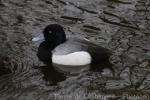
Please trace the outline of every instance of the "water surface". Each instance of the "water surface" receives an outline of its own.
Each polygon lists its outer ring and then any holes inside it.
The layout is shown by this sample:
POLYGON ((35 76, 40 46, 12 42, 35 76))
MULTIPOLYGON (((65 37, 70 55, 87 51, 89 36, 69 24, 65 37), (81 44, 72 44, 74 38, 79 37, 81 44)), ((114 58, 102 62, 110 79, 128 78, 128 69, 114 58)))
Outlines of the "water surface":
MULTIPOLYGON (((124 100, 123 95, 133 94, 140 95, 141 100, 147 99, 148 92, 150 88, 150 76, 149 74, 150 58, 150 1, 148 0, 75 0, 19 0, 0 0, 0 48, 0 54, 8 56, 13 60, 13 64, 8 64, 7 68, 2 70, 8 70, 9 73, 4 73, 0 77, 0 99, 3 100, 54 100, 52 99, 60 100, 64 99, 73 100, 95 99, 96 96, 90 97, 89 94, 107 97, 106 100, 111 96, 119 100, 124 100), (75 76, 71 76, 55 71, 52 67, 43 65, 38 59, 36 55, 37 49, 40 42, 34 43, 31 41, 32 37, 42 33, 42 28, 51 23, 56 23, 61 24, 64 28, 68 37, 81 37, 86 38, 95 43, 113 51, 113 55, 111 56, 110 61, 113 65, 115 76, 113 77, 109 71, 87 71, 75 76), (141 98, 144 94, 146 98, 141 98)), ((105 63, 103 66, 107 66, 105 63)), ((0 71, 1 74, 4 71, 0 71)))

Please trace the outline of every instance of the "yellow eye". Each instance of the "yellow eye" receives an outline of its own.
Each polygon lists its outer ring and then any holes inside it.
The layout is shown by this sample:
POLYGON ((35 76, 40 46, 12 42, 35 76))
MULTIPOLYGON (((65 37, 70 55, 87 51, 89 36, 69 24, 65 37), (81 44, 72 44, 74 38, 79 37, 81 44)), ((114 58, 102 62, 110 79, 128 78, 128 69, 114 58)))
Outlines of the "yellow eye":
POLYGON ((49 34, 53 33, 51 32, 53 31, 49 31, 49 34))

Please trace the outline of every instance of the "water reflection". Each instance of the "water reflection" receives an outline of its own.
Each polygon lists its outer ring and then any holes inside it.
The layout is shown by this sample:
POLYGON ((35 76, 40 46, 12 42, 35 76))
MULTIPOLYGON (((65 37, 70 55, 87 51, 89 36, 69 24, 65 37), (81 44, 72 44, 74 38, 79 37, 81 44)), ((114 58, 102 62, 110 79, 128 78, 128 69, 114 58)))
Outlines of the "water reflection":
POLYGON ((7 74, 10 74, 11 72, 12 71, 8 68, 2 67, 0 69, 0 76, 7 74))
POLYGON ((95 72, 101 72, 105 69, 108 69, 112 71, 112 73, 114 73, 113 64, 109 61, 105 61, 107 62, 104 62, 100 64, 96 65, 92 65, 90 69, 90 71, 95 72))
MULTIPOLYGON (((68 78, 73 76, 77 76, 81 74, 83 72, 73 73, 72 73, 68 71, 69 72, 63 71, 62 70, 64 69, 61 69, 61 70, 55 67, 54 65, 50 64, 51 65, 39 66, 34 66, 35 69, 37 69, 37 68, 42 72, 43 76, 42 78, 45 82, 47 86, 51 86, 58 85, 58 83, 64 81, 68 78)), ((109 62, 105 62, 101 64, 97 65, 92 65, 91 64, 90 69, 86 70, 87 71, 89 70, 91 72, 101 72, 99 73, 103 72, 104 69, 108 69, 113 73, 109 73, 114 75, 114 69, 112 68, 113 64, 112 64, 108 61, 109 62)), ((61 67, 64 68, 64 67, 65 66, 61 67)), ((64 70, 66 70, 65 68, 64 70)))
POLYGON ((65 80, 66 79, 66 75, 65 77, 64 73, 58 72, 57 69, 56 71, 52 65, 47 65, 49 66, 40 66, 39 68, 43 75, 43 80, 45 80, 47 84, 45 85, 57 85, 57 83, 65 80))
MULTIPOLYGON (((62 70, 67 70, 65 69, 61 69, 61 70, 57 68, 55 68, 55 66, 51 64, 52 65, 45 66, 41 66, 39 67, 41 72, 42 72, 43 76, 44 81, 45 80, 47 84, 45 85, 57 85, 58 82, 65 81, 67 77, 76 76, 77 76, 83 72, 73 73, 72 73, 68 71, 68 72, 62 70)), ((104 62, 104 63, 97 65, 91 65, 89 71, 94 72, 101 72, 105 69, 108 69, 113 73, 109 73, 114 75, 114 69, 111 67, 114 65, 109 62, 104 62)), ((64 66, 61 68, 65 68, 64 66)), ((86 71, 88 71, 87 69, 86 71)))
POLYGON ((8 74, 12 73, 11 69, 8 67, 11 66, 11 61, 12 63, 11 58, 9 58, 9 57, 5 55, 4 57, 4 55, 0 55, 0 76, 7 74, 8 74))

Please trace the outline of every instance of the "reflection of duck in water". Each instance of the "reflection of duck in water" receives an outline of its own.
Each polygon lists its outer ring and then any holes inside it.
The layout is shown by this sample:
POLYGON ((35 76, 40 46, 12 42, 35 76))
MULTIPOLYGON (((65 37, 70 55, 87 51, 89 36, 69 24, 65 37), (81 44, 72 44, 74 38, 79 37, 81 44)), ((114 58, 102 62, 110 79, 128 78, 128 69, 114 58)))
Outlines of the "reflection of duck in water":
POLYGON ((104 62, 109 62, 109 58, 111 54, 111 52, 107 49, 90 42, 84 39, 76 38, 65 39, 67 38, 63 29, 60 25, 56 24, 52 24, 50 25, 49 25, 45 28, 43 33, 45 37, 41 37, 43 36, 33 38, 32 41, 37 41, 41 39, 45 39, 45 41, 40 44, 37 55, 41 61, 42 61, 46 64, 48 64, 52 63, 55 67, 57 69, 62 71, 74 73, 78 73, 89 69, 91 66, 92 65, 96 66, 104 62))
POLYGON ((66 79, 66 75, 65 77, 63 73, 60 73, 53 68, 53 67, 49 65, 50 66, 41 66, 40 68, 42 73, 44 74, 43 78, 47 83, 48 81, 48 85, 57 85, 57 83, 65 80, 66 79))

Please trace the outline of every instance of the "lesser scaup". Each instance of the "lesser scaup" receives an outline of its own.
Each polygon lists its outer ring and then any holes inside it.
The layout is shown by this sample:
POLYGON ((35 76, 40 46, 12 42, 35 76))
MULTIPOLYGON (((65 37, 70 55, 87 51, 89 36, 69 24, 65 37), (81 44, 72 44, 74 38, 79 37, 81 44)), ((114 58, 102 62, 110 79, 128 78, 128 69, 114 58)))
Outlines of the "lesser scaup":
POLYGON ((91 65, 97 65, 104 62, 108 61, 111 54, 111 52, 107 49, 84 39, 76 38, 71 38, 67 39, 64 31, 62 26, 61 26, 57 24, 51 24, 47 26, 46 27, 43 32, 44 36, 40 35, 37 37, 35 37, 31 40, 33 41, 37 41, 41 39, 46 39, 40 45, 38 49, 38 53, 37 54, 38 58, 46 64, 50 64, 51 63, 55 65, 58 69, 65 71, 76 72, 80 72, 84 70, 89 69, 91 65))

